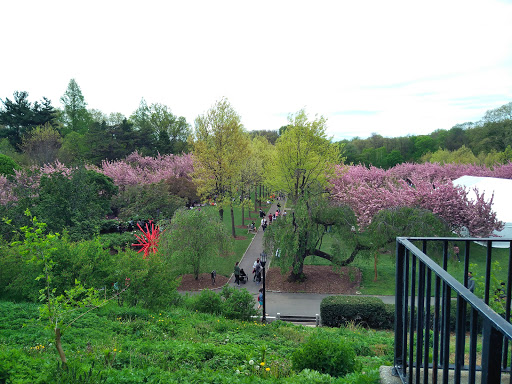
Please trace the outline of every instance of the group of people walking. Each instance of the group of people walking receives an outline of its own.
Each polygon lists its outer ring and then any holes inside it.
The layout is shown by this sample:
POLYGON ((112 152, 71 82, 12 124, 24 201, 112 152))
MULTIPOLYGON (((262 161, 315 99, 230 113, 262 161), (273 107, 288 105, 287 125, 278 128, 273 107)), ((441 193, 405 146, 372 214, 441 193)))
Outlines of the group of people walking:
POLYGON ((261 226, 264 232, 268 225, 270 225, 274 221, 281 216, 286 216, 286 211, 283 213, 281 213, 280 206, 280 204, 278 204, 278 208, 276 210, 273 214, 271 213, 268 214, 268 220, 264 212, 260 209, 261 226))

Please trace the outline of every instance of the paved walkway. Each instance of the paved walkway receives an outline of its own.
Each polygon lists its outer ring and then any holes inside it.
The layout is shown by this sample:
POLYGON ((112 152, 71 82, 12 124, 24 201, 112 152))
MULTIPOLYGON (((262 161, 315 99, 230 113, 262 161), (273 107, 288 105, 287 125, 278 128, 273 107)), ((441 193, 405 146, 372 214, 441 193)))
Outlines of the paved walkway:
MULTIPOLYGON (((320 304, 323 298, 333 295, 330 294, 294 293, 272 292, 267 291, 265 295, 266 297, 266 311, 269 317, 274 317, 278 312, 282 315, 291 315, 314 316, 320 313, 320 304)), ((247 284, 241 284, 240 287, 246 289, 257 297, 259 289, 262 287, 262 283, 253 282, 253 277, 252 273, 254 261, 258 258, 263 251, 263 236, 264 232, 260 226, 257 232, 238 265, 246 272, 249 278, 247 284)), ((375 296, 382 299, 385 304, 394 304, 395 300, 394 296, 375 296)), ((277 202, 274 202, 266 214, 273 213, 277 210, 277 202)), ((234 278, 232 274, 229 284, 235 287, 234 278)), ((271 254, 268 259, 266 269, 271 265, 271 254)), ((257 225, 262 220, 258 218, 257 225)), ((284 201, 281 201, 281 205, 284 206, 284 201)))
MULTIPOLYGON (((257 223, 258 230, 252 241, 243 256, 239 264, 240 268, 244 270, 248 276, 248 283, 239 285, 243 288, 245 288, 250 292, 257 295, 259 290, 262 286, 262 283, 253 282, 253 264, 263 251, 263 236, 264 232, 260 224, 262 220, 258 217, 257 223)), ((269 210, 266 214, 267 218, 269 213, 274 214, 277 209, 277 200, 271 206, 269 210)), ((268 260, 265 268, 268 269, 271 259, 271 255, 268 255, 268 260)), ((234 286, 234 276, 232 276, 230 280, 230 285, 234 286)), ((280 205, 284 206, 284 202, 280 205)))

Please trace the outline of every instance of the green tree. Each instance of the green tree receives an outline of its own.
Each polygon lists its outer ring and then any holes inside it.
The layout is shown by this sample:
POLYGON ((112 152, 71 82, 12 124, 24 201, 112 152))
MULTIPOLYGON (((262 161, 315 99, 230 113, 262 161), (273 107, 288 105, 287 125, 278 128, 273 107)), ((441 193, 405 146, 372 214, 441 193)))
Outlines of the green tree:
POLYGON ((289 281, 301 281, 305 279, 303 271, 304 260, 308 256, 320 257, 331 262, 336 266, 345 266, 350 264, 361 251, 374 251, 395 241, 397 236, 446 235, 450 233, 445 224, 431 212, 424 210, 408 207, 382 210, 374 217, 370 226, 363 231, 358 228, 356 217, 350 208, 338 205, 328 200, 327 196, 319 195, 315 196, 310 195, 299 200, 293 213, 280 218, 265 231, 264 246, 267 253, 273 254, 278 248, 280 257, 272 260, 285 272, 290 272, 289 281), (321 248, 325 237, 330 237, 331 243, 330 249, 321 248))
POLYGON ((484 122, 497 122, 505 120, 512 120, 512 102, 511 101, 510 103, 503 105, 496 109, 487 111, 483 119, 484 122))
POLYGON ((29 259, 29 263, 41 266, 41 274, 35 279, 43 282, 39 298, 43 304, 40 308, 40 320, 45 320, 48 328, 54 332, 56 348, 64 368, 67 368, 67 359, 62 346, 61 337, 67 328, 86 313, 104 304, 107 300, 102 302, 99 298, 98 292, 93 288, 87 289, 77 280, 72 288, 59 295, 53 283, 55 263, 53 259, 53 254, 57 249, 59 234, 45 234, 47 225, 38 221, 27 210, 26 215, 31 218, 32 226, 21 227, 23 241, 13 242, 11 246, 18 247, 21 255, 29 259))
POLYGON ((93 120, 91 115, 87 109, 87 104, 80 88, 74 79, 71 79, 65 92, 60 100, 64 107, 64 123, 68 131, 78 132, 84 134, 88 129, 93 120))
POLYGON ((270 144, 274 145, 277 140, 279 136, 279 132, 275 130, 254 130, 249 132, 251 139, 253 139, 257 136, 261 136, 266 138, 266 139, 270 144))
POLYGON ((136 147, 141 154, 147 156, 154 156, 157 154, 156 147, 156 136, 151 124, 150 117, 151 114, 150 109, 143 97, 136 111, 130 116, 130 120, 134 125, 134 129, 136 133, 137 141, 136 147))
POLYGON ((431 137, 427 135, 423 135, 415 138, 414 143, 414 153, 413 155, 415 160, 420 160, 421 156, 429 152, 433 152, 438 149, 435 140, 431 137))
POLYGON ((59 160, 67 164, 71 164, 80 163, 84 161, 89 150, 90 150, 87 142, 85 136, 77 132, 69 132, 62 140, 62 144, 59 150, 58 155, 59 160))
POLYGON ((19 165, 10 157, 0 153, 0 175, 9 176, 14 176, 15 172, 14 171, 18 169, 19 169, 19 165))
POLYGON ((58 152, 62 144, 62 137, 58 131, 48 123, 43 126, 38 126, 23 136, 21 146, 22 151, 31 159, 33 163, 40 166, 45 164, 52 163, 57 159, 58 152))
POLYGON ((149 120, 152 128, 155 133, 157 140, 156 146, 159 153, 164 154, 172 153, 173 154, 180 154, 187 151, 187 141, 191 131, 189 124, 186 121, 184 117, 178 117, 172 114, 171 110, 167 106, 160 104, 152 104, 150 110, 150 115, 149 120))
MULTIPOLYGON (((240 117, 229 103, 227 99, 223 98, 215 104, 206 114, 198 116, 195 121, 195 129, 193 137, 194 161, 194 169, 193 178, 198 186, 198 193, 204 198, 213 198, 218 205, 220 217, 222 221, 224 208, 227 204, 232 207, 236 181, 243 163, 249 143, 247 136, 240 121, 240 117)), ((232 215, 232 230, 234 234, 234 219, 232 215)))
POLYGON ((335 170, 331 166, 339 162, 339 146, 330 142, 326 135, 326 119, 322 117, 317 117, 310 122, 304 109, 288 117, 290 123, 288 127, 276 142, 276 158, 268 166, 268 173, 269 182, 273 189, 286 192, 295 200, 304 195, 305 191, 313 185, 326 186, 329 175, 335 170))
POLYGON ((231 244, 229 234, 226 230, 225 227, 212 210, 204 209, 181 209, 176 211, 172 219, 171 225, 166 231, 164 235, 165 239, 161 249, 163 253, 169 252, 174 265, 182 267, 182 273, 192 273, 197 281, 200 272, 206 268, 215 268, 214 259, 230 251, 231 244))
POLYGON ((185 205, 184 198, 169 193, 169 186, 166 182, 155 183, 155 184, 128 186, 112 199, 112 209, 117 216, 122 219, 152 219, 155 221, 171 218, 176 210, 185 205))
POLYGON ((64 229, 68 230, 73 240, 90 237, 95 234, 99 233, 100 222, 110 211, 111 198, 116 194, 118 189, 108 176, 80 167, 69 176, 58 172, 42 176, 38 193, 38 197, 34 202, 33 212, 48 224, 50 231, 60 232, 64 229))
POLYGON ((36 102, 32 104, 28 99, 28 93, 15 91, 13 101, 8 98, 2 101, 3 107, 0 111, 0 126, 4 126, 0 131, 0 138, 6 137, 14 148, 18 151, 22 140, 23 135, 39 125, 43 125, 48 123, 54 125, 56 122, 56 112, 50 101, 44 97, 42 103, 36 102))

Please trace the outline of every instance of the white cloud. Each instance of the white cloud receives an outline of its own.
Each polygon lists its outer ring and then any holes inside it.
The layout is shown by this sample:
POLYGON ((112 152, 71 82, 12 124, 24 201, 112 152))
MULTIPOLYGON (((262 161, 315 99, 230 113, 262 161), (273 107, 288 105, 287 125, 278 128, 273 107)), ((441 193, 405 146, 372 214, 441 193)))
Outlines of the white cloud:
POLYGON ((76 79, 90 107, 108 113, 118 111, 128 115, 136 109, 142 96, 149 103, 164 103, 191 123, 221 97, 226 96, 241 116, 247 129, 276 129, 287 123, 286 116, 304 107, 312 115, 319 113, 328 118, 329 133, 337 138, 357 136, 365 137, 374 132, 387 136, 428 133, 439 128, 448 129, 458 123, 478 120, 486 111, 512 101, 512 35, 510 31, 512 4, 498 1, 433 1, 421 3, 406 1, 313 2, 299 1, 257 2, 213 1, 52 1, 30 1, 4 3, 0 23, 3 46, 0 98, 11 97, 14 90, 27 90, 32 101, 47 95, 57 107, 71 77, 76 79))

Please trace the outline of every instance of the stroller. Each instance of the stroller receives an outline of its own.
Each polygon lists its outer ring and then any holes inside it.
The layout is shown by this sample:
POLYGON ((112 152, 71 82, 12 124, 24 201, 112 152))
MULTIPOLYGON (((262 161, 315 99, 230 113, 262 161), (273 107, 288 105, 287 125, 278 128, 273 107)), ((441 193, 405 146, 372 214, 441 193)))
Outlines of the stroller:
POLYGON ((248 277, 244 270, 242 269, 240 269, 240 277, 239 275, 240 282, 244 284, 247 283, 248 279, 248 277))

